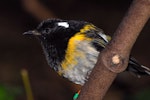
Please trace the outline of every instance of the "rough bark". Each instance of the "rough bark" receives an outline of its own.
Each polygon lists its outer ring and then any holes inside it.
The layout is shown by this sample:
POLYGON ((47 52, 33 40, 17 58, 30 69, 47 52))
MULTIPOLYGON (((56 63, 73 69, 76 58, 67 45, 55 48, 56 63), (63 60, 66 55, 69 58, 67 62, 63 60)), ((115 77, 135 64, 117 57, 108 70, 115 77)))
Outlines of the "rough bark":
POLYGON ((113 81, 117 75, 119 73, 125 70, 127 66, 128 62, 128 57, 129 59, 130 52, 138 36, 145 24, 148 20, 150 16, 150 0, 133 0, 133 1, 127 13, 123 19, 121 23, 115 33, 111 41, 99 56, 97 63, 94 68, 91 74, 89 79, 85 84, 82 89, 80 94, 78 100, 102 100, 113 81))

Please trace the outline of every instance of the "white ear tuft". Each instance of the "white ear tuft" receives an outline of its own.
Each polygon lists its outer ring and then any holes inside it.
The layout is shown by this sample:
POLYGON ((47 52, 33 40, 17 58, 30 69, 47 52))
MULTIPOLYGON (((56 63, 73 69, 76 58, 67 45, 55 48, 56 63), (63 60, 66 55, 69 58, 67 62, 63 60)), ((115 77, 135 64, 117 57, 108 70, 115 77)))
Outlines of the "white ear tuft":
POLYGON ((58 26, 63 26, 61 27, 69 28, 69 24, 66 22, 58 22, 58 24, 57 22, 58 26))

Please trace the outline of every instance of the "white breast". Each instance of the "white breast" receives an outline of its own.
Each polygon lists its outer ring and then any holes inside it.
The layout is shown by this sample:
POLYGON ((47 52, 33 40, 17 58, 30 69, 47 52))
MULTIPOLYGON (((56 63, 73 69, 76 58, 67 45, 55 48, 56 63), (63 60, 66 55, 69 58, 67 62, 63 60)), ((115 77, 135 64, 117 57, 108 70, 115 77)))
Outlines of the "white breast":
POLYGON ((73 66, 73 67, 67 70, 65 70, 64 75, 64 77, 69 79, 71 81, 77 84, 83 85, 87 79, 91 71, 95 65, 97 61, 97 59, 99 52, 93 47, 92 46, 88 41, 82 42, 84 41, 80 42, 79 42, 77 46, 75 59, 77 62, 77 64, 75 65, 70 65, 73 66), (80 55, 78 55, 78 52, 80 52, 80 55), (82 56, 81 54, 82 52, 82 56))

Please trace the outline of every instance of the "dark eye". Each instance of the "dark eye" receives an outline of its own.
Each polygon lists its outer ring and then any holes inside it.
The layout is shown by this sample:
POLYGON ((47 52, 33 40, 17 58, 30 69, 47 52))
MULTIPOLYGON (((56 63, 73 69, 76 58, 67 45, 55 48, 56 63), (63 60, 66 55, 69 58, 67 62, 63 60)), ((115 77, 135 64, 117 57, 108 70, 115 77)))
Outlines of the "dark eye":
POLYGON ((50 32, 50 28, 46 28, 43 30, 43 34, 46 34, 50 32))

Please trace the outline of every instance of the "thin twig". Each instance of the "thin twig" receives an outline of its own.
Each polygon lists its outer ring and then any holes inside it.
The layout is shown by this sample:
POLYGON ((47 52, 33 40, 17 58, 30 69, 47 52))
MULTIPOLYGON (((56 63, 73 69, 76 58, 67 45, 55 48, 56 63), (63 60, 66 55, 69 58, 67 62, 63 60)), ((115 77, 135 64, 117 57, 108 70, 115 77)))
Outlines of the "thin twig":
POLYGON ((26 92, 27 98, 27 100, 34 100, 31 88, 28 74, 27 70, 23 69, 21 71, 22 78, 26 92))
POLYGON ((47 8, 38 1, 40 0, 22 0, 23 7, 24 7, 26 11, 36 18, 36 19, 40 21, 50 18, 56 18, 56 17, 53 12, 49 9, 47 8))

